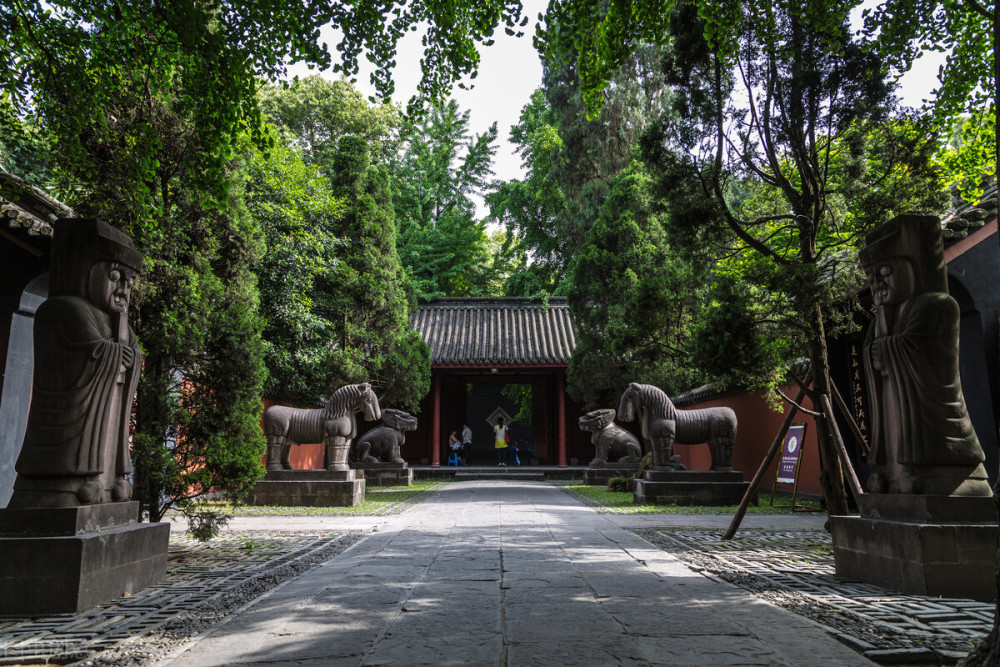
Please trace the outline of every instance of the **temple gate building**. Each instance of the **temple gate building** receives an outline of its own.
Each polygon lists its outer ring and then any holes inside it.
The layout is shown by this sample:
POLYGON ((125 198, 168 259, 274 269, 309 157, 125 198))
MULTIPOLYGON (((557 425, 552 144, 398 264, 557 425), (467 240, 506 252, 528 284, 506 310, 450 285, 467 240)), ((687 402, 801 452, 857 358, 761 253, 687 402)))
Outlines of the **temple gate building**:
POLYGON ((544 301, 525 298, 438 298, 420 304, 411 322, 430 348, 432 372, 431 391, 421 404, 419 429, 408 435, 402 456, 412 463, 437 465, 446 463, 448 435, 467 422, 473 433, 469 464, 494 464, 492 421, 496 414, 503 414, 510 425, 510 439, 518 443, 522 464, 559 465, 587 464, 594 455, 589 433, 580 432, 577 421, 584 411, 566 395, 566 372, 576 341, 565 297, 550 297, 544 301), (530 420, 516 419, 518 395, 526 405, 530 400, 530 420))

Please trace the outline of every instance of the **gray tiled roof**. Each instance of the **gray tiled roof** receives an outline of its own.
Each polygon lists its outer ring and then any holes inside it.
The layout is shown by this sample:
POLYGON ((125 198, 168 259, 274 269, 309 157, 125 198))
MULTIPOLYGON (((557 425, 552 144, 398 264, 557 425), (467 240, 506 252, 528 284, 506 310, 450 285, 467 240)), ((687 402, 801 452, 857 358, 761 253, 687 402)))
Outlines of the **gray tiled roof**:
POLYGON ((411 322, 430 348, 432 365, 474 365, 497 366, 524 365, 567 365, 576 343, 565 297, 550 297, 547 302, 525 298, 438 298, 420 304, 411 322))

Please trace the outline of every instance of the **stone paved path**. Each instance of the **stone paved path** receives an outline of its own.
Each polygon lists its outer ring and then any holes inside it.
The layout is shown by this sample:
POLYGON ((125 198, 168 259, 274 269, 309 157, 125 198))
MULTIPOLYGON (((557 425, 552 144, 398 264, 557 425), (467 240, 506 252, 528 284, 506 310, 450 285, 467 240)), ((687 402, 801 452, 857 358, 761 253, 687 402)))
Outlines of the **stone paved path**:
POLYGON ((243 664, 304 665, 472 664, 477 665, 873 665, 829 636, 809 620, 777 608, 736 587, 702 576, 618 525, 612 516, 598 514, 548 483, 480 482, 454 483, 390 522, 348 551, 265 596, 213 632, 181 648, 161 664, 182 667, 243 664))

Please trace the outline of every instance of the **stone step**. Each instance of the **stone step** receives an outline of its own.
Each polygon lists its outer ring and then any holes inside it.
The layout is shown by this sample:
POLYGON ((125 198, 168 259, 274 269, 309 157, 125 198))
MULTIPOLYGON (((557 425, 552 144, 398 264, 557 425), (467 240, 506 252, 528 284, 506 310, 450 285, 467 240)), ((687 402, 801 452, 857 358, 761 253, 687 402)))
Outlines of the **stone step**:
POLYGON ((455 481, 490 480, 533 481, 545 481, 545 474, 542 472, 524 472, 500 469, 501 470, 485 470, 465 472, 456 472, 454 476, 455 481))

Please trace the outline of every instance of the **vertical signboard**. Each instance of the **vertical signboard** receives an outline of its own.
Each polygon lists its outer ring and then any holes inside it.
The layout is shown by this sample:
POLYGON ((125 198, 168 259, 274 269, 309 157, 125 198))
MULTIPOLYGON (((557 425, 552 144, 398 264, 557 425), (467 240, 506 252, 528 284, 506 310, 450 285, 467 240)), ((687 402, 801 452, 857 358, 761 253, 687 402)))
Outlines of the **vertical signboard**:
POLYGON ((781 451, 777 472, 776 481, 782 483, 795 484, 805 435, 806 424, 793 424, 789 428, 785 436, 781 451))

